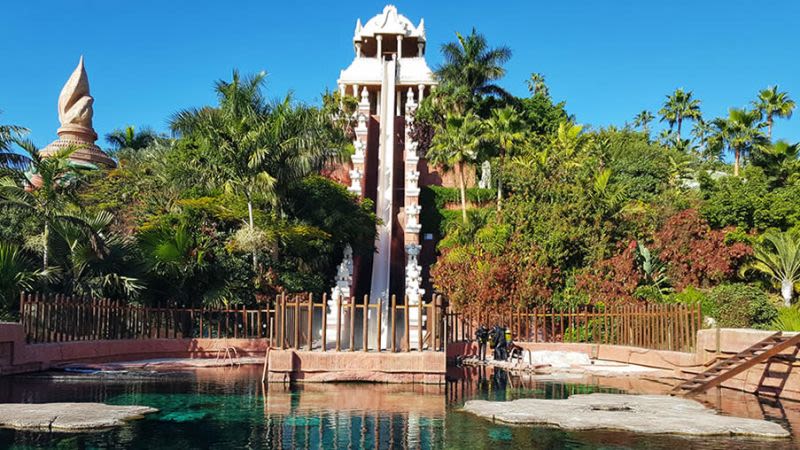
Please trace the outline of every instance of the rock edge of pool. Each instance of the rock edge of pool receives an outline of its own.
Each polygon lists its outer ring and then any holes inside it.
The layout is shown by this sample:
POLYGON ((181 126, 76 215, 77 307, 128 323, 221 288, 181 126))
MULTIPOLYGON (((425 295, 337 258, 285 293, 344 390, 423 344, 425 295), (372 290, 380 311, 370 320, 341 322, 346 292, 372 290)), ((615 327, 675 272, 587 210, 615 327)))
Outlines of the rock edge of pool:
POLYGON ((132 405, 109 405, 102 403, 63 402, 59 403, 6 403, 0 404, 0 427, 24 430, 44 431, 79 432, 106 429, 122 425, 128 421, 142 418, 147 414, 158 412, 156 408, 132 405))
POLYGON ((581 431, 602 429, 651 434, 669 434, 703 436, 745 436, 767 438, 788 438, 791 434, 777 423, 762 420, 725 416, 693 400, 663 395, 636 395, 595 393, 575 395, 563 400, 543 399, 521 399, 505 402, 478 400, 466 401, 463 410, 487 419, 515 425, 539 425, 554 426, 567 430, 581 431))

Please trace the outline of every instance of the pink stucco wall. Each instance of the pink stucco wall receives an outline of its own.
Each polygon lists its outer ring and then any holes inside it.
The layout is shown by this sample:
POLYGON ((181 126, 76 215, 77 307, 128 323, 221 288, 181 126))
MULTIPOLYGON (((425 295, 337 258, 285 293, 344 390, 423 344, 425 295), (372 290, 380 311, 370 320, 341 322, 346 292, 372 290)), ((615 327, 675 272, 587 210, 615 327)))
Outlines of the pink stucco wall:
POLYGON ((215 357, 218 349, 231 346, 236 347, 241 356, 264 356, 267 341, 255 339, 164 339, 65 342, 42 344, 26 344, 21 324, 11 323, 0 323, 0 375, 43 370, 65 363, 78 362, 105 362, 166 357, 194 358, 199 357, 215 357))

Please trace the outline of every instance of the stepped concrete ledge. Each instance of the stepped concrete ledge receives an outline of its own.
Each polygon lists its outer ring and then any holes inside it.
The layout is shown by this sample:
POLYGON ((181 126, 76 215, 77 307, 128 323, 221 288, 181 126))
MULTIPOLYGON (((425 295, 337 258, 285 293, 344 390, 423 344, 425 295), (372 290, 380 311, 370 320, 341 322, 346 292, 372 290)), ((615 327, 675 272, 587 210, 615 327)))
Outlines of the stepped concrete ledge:
POLYGON ((498 402, 478 400, 467 401, 463 409, 484 418, 517 425, 548 425, 570 430, 584 430, 601 429, 653 434, 673 434, 707 436, 715 435, 748 436, 771 438, 784 438, 790 436, 789 432, 778 424, 761 420, 724 416, 696 401, 683 398, 658 395, 595 394, 575 395, 563 400, 533 399, 520 399, 508 402, 498 402))
POLYGON ((157 412, 157 409, 144 406, 132 406, 110 405, 99 403, 5 403, 0 405, 0 427, 18 429, 48 431, 84 431, 109 428, 121 425, 130 420, 143 418, 147 414, 157 412))

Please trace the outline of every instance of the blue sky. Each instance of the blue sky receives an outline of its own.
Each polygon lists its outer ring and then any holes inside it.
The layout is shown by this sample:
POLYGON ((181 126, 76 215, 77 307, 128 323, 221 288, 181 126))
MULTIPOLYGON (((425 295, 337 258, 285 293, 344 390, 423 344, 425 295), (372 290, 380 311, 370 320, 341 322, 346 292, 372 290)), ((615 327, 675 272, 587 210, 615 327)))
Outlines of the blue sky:
MULTIPOLYGON (((56 107, 58 92, 83 53, 95 102, 95 127, 100 135, 129 124, 165 130, 169 116, 179 109, 213 103, 212 83, 219 78, 229 78, 233 67, 245 72, 268 71, 268 95, 281 96, 291 89, 301 101, 317 102, 321 91, 334 88, 338 74, 353 58, 351 39, 356 17, 365 21, 382 10, 384 2, 167 1, 122 1, 102 0, 42 1, 10 0, 4 4, 0 28, 0 111, 0 123, 13 123, 30 128, 33 141, 42 146, 55 139, 58 125, 56 107)), ((527 94, 524 82, 532 71, 544 73, 554 98, 567 101, 568 110, 582 123, 594 126, 621 125, 643 109, 658 111, 665 95, 679 86, 694 91, 706 116, 724 115, 730 106, 745 107, 760 89, 775 83, 800 101, 800 32, 797 26, 800 2, 796 0, 758 2, 734 0, 720 1, 467 1, 455 2, 397 1, 398 10, 416 23, 424 16, 429 43, 428 60, 433 67, 440 62, 439 47, 458 31, 468 32, 473 26, 486 35, 492 45, 507 45, 515 52, 502 85, 517 95, 527 94)), ((800 141, 800 112, 791 121, 778 121, 774 136, 800 141)))

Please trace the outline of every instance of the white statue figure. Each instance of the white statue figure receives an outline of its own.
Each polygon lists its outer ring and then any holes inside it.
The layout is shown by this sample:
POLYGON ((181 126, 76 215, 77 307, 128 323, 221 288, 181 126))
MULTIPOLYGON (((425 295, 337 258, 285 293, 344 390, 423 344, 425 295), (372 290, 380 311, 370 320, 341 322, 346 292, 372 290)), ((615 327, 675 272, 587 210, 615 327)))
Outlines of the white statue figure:
POLYGON ((356 130, 359 131, 366 131, 367 129, 366 119, 366 115, 362 113, 358 113, 358 118, 356 130))
POLYGON ((348 243, 345 248, 343 254, 343 259, 337 268, 337 273, 334 286, 327 303, 326 318, 327 328, 326 341, 330 343, 336 341, 336 330, 338 330, 338 315, 337 317, 338 305, 344 300, 349 299, 352 295, 353 256, 353 252, 351 247, 348 243))
POLYGON ((478 184, 479 187, 484 189, 492 187, 491 180, 491 165, 489 161, 484 161, 481 165, 481 175, 478 184))
POLYGON ((363 164, 365 160, 365 147, 366 147, 365 143, 357 139, 354 143, 354 147, 355 151, 351 159, 354 164, 363 164))
POLYGON ((351 179, 351 184, 347 191, 360 195, 361 191, 361 185, 360 183, 362 175, 360 171, 356 169, 348 171, 351 179))
POLYGON ((421 206, 416 204, 407 206, 405 209, 406 217, 406 224, 405 231, 412 233, 419 233, 421 229, 421 225, 419 221, 419 215, 421 211, 421 206))

